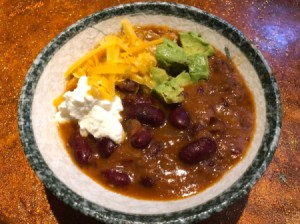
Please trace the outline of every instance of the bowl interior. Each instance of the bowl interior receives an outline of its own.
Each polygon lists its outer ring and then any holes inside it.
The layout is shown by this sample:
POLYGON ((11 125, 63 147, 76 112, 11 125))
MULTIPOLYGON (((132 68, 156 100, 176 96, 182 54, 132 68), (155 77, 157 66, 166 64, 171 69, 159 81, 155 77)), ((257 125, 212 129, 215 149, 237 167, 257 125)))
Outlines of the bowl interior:
POLYGON ((237 182, 254 160, 260 148, 265 129, 266 121, 266 104, 263 87, 255 69, 248 59, 237 46, 214 29, 201 24, 192 20, 181 18, 171 15, 150 15, 138 13, 136 14, 118 16, 103 20, 93 25, 88 27, 71 38, 57 50, 46 65, 40 77, 35 90, 32 107, 32 128, 37 146, 45 162, 56 177, 70 189, 83 198, 102 207, 126 213, 139 214, 159 214, 179 211, 187 209, 203 204, 221 194, 232 185, 237 182), (54 119, 55 109, 52 103, 55 98, 64 90, 64 83, 63 74, 71 64, 95 46, 98 41, 103 38, 105 34, 115 33, 120 30, 120 23, 123 18, 127 18, 134 24, 163 24, 179 30, 198 32, 215 47, 225 54, 225 48, 229 49, 232 59, 237 66, 254 96, 256 112, 255 131, 254 136, 249 149, 244 159, 234 167, 216 184, 197 195, 180 200, 166 201, 153 201, 139 200, 121 195, 107 190, 82 173, 73 163, 68 155, 58 134, 57 129, 57 125, 54 119))

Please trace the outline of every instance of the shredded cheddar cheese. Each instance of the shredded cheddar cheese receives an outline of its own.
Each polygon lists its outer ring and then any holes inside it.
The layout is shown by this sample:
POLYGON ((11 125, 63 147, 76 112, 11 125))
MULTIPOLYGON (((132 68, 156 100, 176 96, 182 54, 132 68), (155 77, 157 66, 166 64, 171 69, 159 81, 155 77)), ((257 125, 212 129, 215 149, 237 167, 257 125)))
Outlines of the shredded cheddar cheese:
MULTIPOLYGON (((79 78, 85 74, 88 78, 88 83, 91 87, 90 94, 97 98, 100 96, 105 99, 112 100, 115 95, 115 84, 126 79, 130 79, 138 83, 152 88, 153 84, 150 75, 150 68, 157 65, 156 59, 151 49, 154 46, 163 42, 163 38, 151 41, 146 41, 139 38, 136 34, 133 27, 127 19, 126 19, 121 22, 122 26, 122 32, 117 35, 108 35, 101 41, 97 47, 89 52, 72 65, 66 72, 64 77, 68 80, 66 86, 66 90, 74 89, 79 78)), ((57 107, 61 101, 61 95, 53 102, 57 107)))

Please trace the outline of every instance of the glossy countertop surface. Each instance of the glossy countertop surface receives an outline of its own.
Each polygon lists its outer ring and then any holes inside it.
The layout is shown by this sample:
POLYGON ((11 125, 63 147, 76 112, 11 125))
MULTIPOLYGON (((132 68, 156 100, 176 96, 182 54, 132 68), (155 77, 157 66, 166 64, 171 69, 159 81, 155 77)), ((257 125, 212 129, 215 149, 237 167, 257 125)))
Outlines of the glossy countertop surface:
MULTIPOLYGON (((78 20, 103 9, 123 3, 136 2, 115 0, 106 1, 102 0, 64 0, 46 0, 42 1, 34 0, 21 1, 15 0, 10 1, 6 0, 0 2, 0 130, 0 223, 100 223, 93 219, 85 216, 69 207, 49 192, 37 177, 26 159, 20 140, 18 132, 17 113, 19 94, 28 70, 39 52, 56 36, 66 28, 78 20)), ((283 112, 282 130, 278 148, 271 163, 262 177, 248 194, 226 209, 201 223, 244 224, 284 223, 293 224, 300 223, 300 73, 300 0, 294 0, 208 0, 204 1, 190 0, 178 0, 174 2, 190 5, 214 14, 230 23, 244 33, 262 53, 267 60, 273 72, 278 84, 281 96, 283 112)))

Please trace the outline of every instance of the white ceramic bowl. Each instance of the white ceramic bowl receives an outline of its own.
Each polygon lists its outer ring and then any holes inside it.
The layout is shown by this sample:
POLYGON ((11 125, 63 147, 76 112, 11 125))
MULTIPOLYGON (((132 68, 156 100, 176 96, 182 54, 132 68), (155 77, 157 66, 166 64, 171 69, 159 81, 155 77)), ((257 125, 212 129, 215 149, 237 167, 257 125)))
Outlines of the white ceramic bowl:
POLYGON ((281 105, 277 85, 269 67, 261 54, 242 33, 226 22, 208 13, 192 7, 170 3, 136 3, 114 7, 94 14, 79 21, 68 28, 47 45, 43 51, 37 57, 29 71, 22 89, 19 106, 19 130, 25 152, 28 159, 38 176, 52 193, 68 204, 85 214, 109 223, 153 222, 182 223, 205 219, 215 212, 218 212, 238 198, 246 194, 265 170, 272 157, 277 145, 280 132, 281 120, 281 105), (181 200, 165 201, 151 201, 134 199, 107 190, 82 173, 73 163, 66 151, 57 131, 57 127, 54 119, 55 109, 52 102, 64 89, 64 82, 63 75, 70 65, 86 52, 94 47, 98 40, 102 39, 104 35, 117 32, 120 28, 120 21, 126 17, 134 24, 164 24, 175 29, 198 32, 215 47, 225 54, 225 48, 229 49, 232 58, 253 94, 256 108, 255 133, 249 149, 244 159, 223 176, 221 180, 212 186, 196 195, 181 200))

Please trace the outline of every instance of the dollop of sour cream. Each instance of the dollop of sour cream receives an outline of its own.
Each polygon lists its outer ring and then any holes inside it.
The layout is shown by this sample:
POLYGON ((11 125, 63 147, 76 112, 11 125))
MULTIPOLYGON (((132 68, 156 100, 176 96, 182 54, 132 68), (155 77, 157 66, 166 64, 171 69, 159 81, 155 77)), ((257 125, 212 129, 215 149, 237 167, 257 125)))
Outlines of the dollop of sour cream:
POLYGON ((55 115, 56 121, 60 123, 66 122, 72 120, 77 120, 80 128, 80 133, 82 136, 86 136, 89 134, 93 135, 96 138, 107 137, 119 144, 123 141, 125 136, 123 128, 121 124, 122 117, 121 117, 120 113, 123 109, 122 103, 120 97, 115 96, 113 100, 111 101, 103 99, 96 99, 91 95, 88 94, 90 87, 87 82, 87 77, 82 75, 78 81, 77 88, 72 91, 66 92, 63 96, 64 100, 58 107, 58 111, 55 115))

